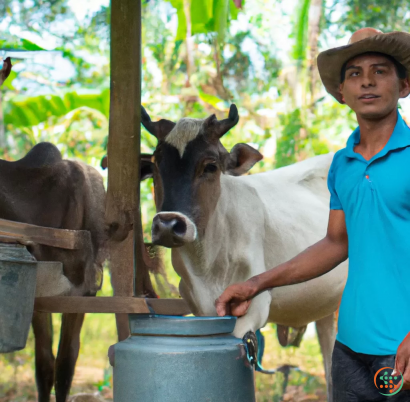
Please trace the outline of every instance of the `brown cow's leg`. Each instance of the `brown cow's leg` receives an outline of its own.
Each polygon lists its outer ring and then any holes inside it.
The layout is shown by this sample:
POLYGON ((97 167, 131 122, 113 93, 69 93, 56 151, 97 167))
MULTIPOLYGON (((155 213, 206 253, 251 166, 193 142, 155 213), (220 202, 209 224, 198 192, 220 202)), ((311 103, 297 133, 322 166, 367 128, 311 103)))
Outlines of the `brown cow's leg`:
POLYGON ((54 363, 55 359, 52 350, 52 342, 53 334, 51 313, 44 313, 34 312, 32 322, 33 330, 35 338, 35 373, 38 392, 38 402, 50 402, 50 395, 54 380, 54 363))
POLYGON ((56 402, 65 402, 70 390, 71 385, 74 374, 75 366, 78 357, 80 346, 80 334, 85 314, 63 314, 60 340, 56 362, 55 386, 56 402))
POLYGON ((115 314, 117 330, 118 338, 118 342, 122 341, 126 339, 130 336, 130 332, 129 325, 128 314, 124 314, 119 313, 115 314))

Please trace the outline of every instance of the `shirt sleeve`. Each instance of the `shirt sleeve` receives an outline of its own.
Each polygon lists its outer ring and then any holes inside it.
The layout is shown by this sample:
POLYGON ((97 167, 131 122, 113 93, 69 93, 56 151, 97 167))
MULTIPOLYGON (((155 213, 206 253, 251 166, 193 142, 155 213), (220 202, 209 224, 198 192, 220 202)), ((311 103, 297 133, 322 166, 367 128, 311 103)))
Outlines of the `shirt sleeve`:
POLYGON ((330 209, 339 210, 343 210, 341 203, 336 191, 335 186, 335 181, 334 162, 334 158, 331 165, 332 166, 330 166, 327 179, 327 183, 330 194, 330 209))

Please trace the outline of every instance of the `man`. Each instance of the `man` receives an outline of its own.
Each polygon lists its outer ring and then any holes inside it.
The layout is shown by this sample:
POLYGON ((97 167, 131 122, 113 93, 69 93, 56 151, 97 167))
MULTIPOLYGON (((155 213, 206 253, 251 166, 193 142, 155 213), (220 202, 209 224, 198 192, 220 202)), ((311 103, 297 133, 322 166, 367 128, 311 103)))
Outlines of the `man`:
POLYGON ((397 110, 398 100, 410 94, 410 34, 398 32, 384 34, 372 28, 365 28, 354 33, 348 45, 323 52, 318 57, 319 72, 327 91, 341 103, 346 104, 355 112, 359 126, 350 136, 345 147, 336 153, 329 171, 330 210, 327 234, 323 239, 290 260, 245 282, 229 286, 216 301, 218 315, 232 314, 238 317, 245 314, 254 296, 271 288, 298 283, 321 276, 349 257, 349 272, 340 307, 337 333, 332 359, 333 398, 335 402, 390 401, 410 401, 410 131, 397 110), (402 374, 402 389, 393 395, 397 390, 389 379, 383 389, 376 387, 374 378, 378 370, 384 367, 393 367, 398 377, 402 374))

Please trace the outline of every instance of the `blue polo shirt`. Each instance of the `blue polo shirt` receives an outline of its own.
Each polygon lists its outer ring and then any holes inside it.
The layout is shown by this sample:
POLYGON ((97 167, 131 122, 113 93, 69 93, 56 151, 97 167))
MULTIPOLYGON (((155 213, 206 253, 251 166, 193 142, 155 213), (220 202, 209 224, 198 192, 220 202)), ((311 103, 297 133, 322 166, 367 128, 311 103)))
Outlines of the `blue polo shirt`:
POLYGON ((359 127, 351 134, 344 148, 336 152, 330 168, 327 181, 330 194, 330 209, 344 210, 348 237, 348 246, 349 266, 347 282, 343 293, 339 312, 337 340, 356 352, 368 354, 381 355, 396 354, 398 347, 410 330, 410 130, 398 112, 398 118, 394 130, 385 147, 368 161, 354 151, 354 145, 360 142, 360 132, 359 127))

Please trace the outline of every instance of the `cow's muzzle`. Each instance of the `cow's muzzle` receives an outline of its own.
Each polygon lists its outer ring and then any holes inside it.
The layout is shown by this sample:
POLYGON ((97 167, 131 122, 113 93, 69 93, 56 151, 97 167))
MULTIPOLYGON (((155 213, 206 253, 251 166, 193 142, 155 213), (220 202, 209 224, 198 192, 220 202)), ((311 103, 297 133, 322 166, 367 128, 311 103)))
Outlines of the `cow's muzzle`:
POLYGON ((168 247, 170 248, 183 246, 184 244, 189 243, 195 240, 197 235, 196 225, 185 215, 177 212, 161 212, 156 214, 153 220, 152 231, 152 240, 153 244, 168 247))

